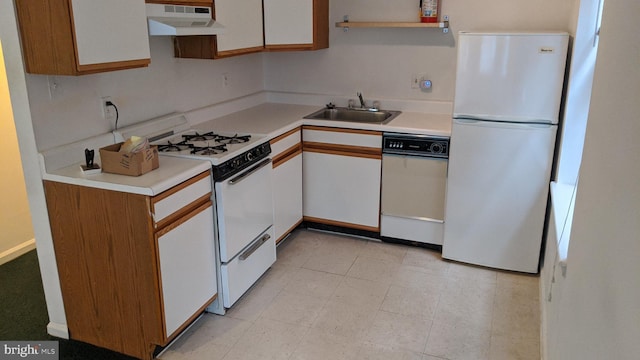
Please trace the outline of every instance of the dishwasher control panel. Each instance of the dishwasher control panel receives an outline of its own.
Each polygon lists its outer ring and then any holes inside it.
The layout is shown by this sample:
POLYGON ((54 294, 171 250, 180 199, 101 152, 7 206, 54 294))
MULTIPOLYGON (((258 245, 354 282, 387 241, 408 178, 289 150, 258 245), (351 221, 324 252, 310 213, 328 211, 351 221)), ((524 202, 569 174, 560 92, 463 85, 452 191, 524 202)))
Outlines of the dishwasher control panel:
POLYGON ((442 137, 423 135, 409 134, 383 133, 383 153, 394 154, 444 158, 448 158, 449 148, 449 137, 442 137))

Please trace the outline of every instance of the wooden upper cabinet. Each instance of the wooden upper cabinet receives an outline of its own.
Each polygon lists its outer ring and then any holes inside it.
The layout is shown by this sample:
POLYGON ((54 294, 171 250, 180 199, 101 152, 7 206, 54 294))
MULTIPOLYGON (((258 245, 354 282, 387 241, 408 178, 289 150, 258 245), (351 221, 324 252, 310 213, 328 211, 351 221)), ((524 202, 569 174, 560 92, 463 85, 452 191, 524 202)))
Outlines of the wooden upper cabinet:
POLYGON ((329 0, 214 0, 214 17, 225 29, 224 34, 216 36, 181 36, 175 38, 175 57, 189 58, 212 59, 257 52, 265 50, 272 51, 315 50, 329 47, 329 0))
POLYGON ((277 50, 285 51, 292 50, 314 50, 328 48, 329 44, 328 36, 329 0, 264 0, 264 34, 265 48, 270 51, 277 50))
POLYGON ((262 51, 264 46, 263 39, 263 27, 262 0, 215 0, 215 19, 226 28, 223 35, 217 35, 216 52, 215 57, 221 57, 262 51))
POLYGON ((150 55, 145 4, 144 0, 16 0, 16 9, 22 41, 23 53, 27 73, 58 75, 79 75, 147 66, 150 62, 150 55))

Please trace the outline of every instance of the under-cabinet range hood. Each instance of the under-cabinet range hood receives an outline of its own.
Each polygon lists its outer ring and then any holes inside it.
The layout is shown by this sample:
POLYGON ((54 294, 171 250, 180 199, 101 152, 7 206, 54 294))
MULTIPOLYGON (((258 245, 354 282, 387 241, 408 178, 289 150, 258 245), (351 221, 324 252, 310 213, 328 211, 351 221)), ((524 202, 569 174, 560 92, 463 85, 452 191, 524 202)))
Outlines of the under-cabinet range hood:
POLYGON ((217 35, 224 33, 224 27, 212 18, 212 11, 211 7, 156 4, 146 4, 146 11, 148 20, 149 34, 153 36, 178 36, 201 35, 217 35))

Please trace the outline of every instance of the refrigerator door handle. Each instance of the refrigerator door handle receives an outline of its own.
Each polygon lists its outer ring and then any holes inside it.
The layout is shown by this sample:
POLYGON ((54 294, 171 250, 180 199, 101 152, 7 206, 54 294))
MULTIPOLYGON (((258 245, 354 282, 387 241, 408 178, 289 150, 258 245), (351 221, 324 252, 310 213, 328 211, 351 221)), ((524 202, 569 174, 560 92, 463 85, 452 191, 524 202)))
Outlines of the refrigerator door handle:
POLYGON ((492 121, 476 119, 466 118, 454 118, 453 120, 454 124, 465 125, 486 127, 503 128, 523 128, 544 129, 551 128, 557 125, 551 123, 545 122, 527 122, 529 123, 514 122, 492 121))

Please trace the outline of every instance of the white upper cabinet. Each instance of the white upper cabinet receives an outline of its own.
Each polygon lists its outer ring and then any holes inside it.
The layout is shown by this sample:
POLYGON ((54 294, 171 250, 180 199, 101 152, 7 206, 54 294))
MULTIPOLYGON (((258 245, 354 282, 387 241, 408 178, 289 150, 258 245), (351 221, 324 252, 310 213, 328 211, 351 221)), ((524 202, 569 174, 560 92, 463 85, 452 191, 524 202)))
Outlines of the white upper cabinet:
POLYGON ((329 4, 328 0, 264 0, 264 37, 265 47, 270 50, 313 50, 328 48, 328 18, 329 4))
POLYGON ((225 33, 221 35, 217 35, 217 55, 222 56, 248 52, 261 51, 263 47, 263 27, 262 0, 215 0, 215 17, 218 22, 225 27, 225 33))
POLYGON ((313 0, 264 0, 265 45, 302 44, 311 44, 313 41, 313 0))
POLYGON ((144 0, 79 0, 45 1, 16 0, 16 9, 21 35, 23 51, 27 72, 39 74, 64 75, 78 75, 147 66, 150 62, 150 55, 145 4, 144 0))
POLYGON ((145 5, 144 1, 118 0, 72 0, 73 21, 78 54, 78 66, 93 64, 107 63, 139 59, 150 59, 150 54, 145 5))

